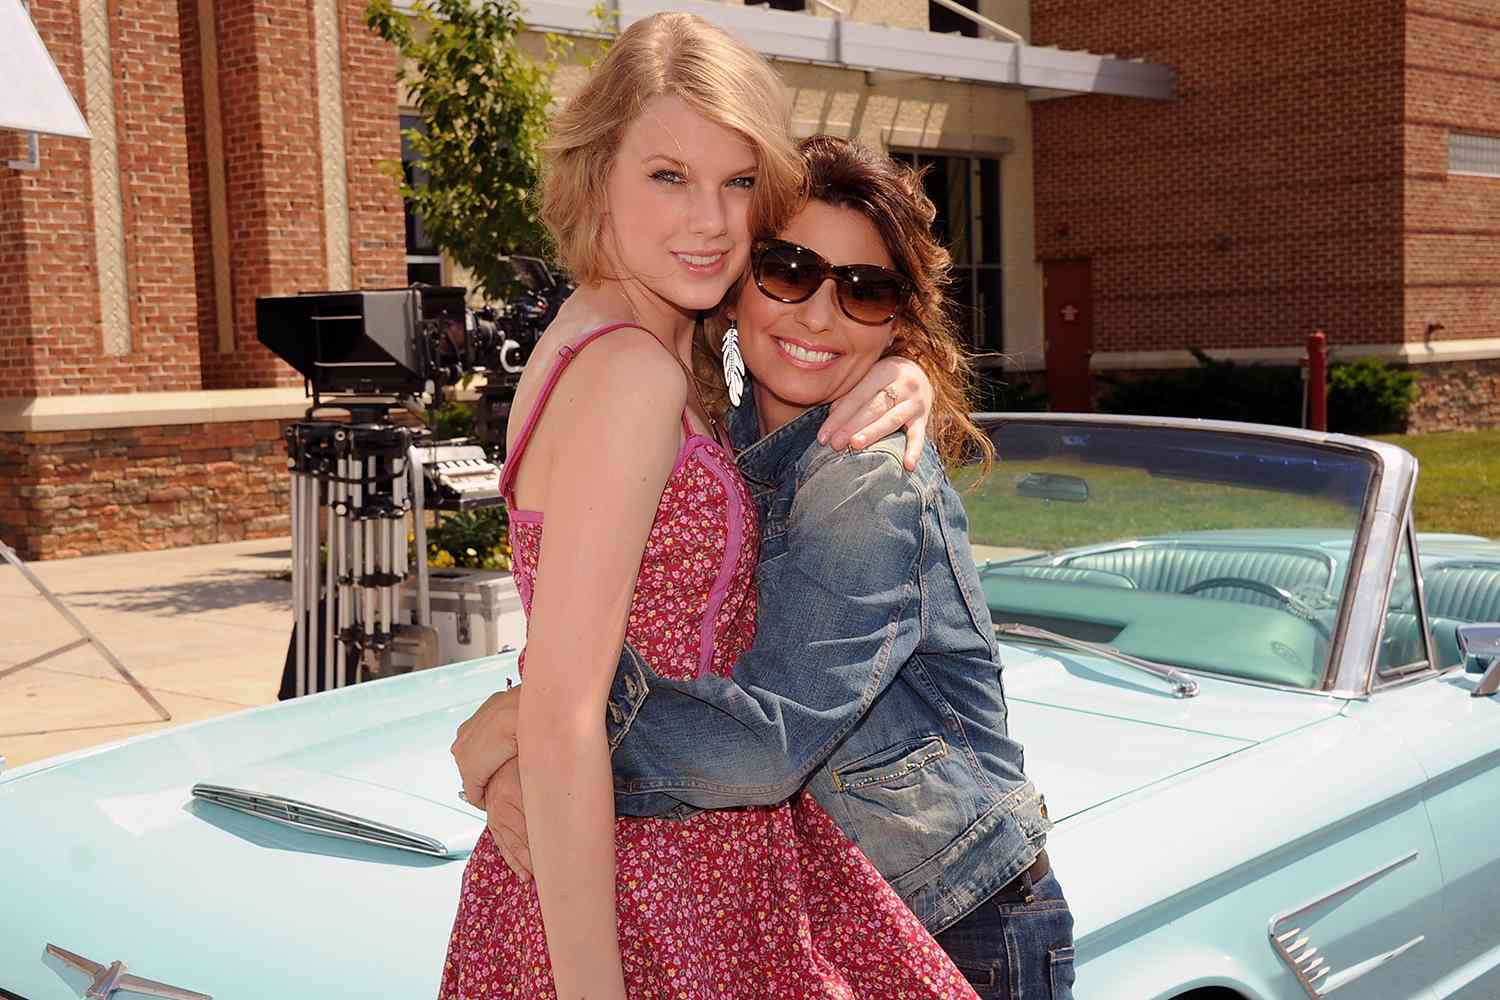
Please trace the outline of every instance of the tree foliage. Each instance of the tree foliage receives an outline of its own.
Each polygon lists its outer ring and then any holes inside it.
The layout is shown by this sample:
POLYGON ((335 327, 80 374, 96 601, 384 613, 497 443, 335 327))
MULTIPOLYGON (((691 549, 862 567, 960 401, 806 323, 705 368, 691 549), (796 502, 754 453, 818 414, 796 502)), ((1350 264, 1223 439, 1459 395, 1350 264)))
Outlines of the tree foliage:
POLYGON ((539 147, 545 135, 555 67, 567 48, 566 41, 548 35, 545 59, 534 59, 522 50, 519 37, 526 29, 518 0, 420 0, 408 14, 395 11, 390 0, 371 0, 366 13, 367 24, 384 40, 396 46, 403 60, 399 76, 421 116, 423 129, 405 131, 427 179, 416 187, 401 179, 401 195, 409 200, 435 244, 472 273, 483 298, 501 300, 512 284, 501 257, 513 253, 541 254, 548 243, 533 198, 540 171, 539 147))

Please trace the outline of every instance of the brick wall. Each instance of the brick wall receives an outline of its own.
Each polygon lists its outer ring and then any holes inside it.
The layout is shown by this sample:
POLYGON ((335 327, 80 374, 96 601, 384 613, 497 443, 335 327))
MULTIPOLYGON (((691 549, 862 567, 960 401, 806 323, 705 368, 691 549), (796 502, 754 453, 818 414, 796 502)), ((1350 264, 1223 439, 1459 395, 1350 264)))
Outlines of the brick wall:
POLYGON ((295 373, 259 344, 255 336, 255 297, 325 287, 326 267, 321 219, 322 203, 311 14, 308 5, 294 0, 238 0, 217 5, 220 95, 223 120, 231 271, 233 275, 235 342, 234 352, 216 358, 215 385, 243 387, 297 383, 295 373))
POLYGON ((1294 345, 1321 326, 1337 341, 1365 343, 1401 340, 1401 67, 1404 43, 1401 0, 1326 0, 1312 5, 1253 0, 1240 3, 1165 0, 1152 4, 1123 4, 1113 0, 1033 0, 1031 28, 1034 43, 1138 57, 1173 65, 1178 74, 1178 98, 1166 103, 1093 96, 1034 103, 1038 257, 1089 257, 1093 260, 1094 348, 1103 351, 1294 345))
POLYGON ((288 481, 280 421, 265 421, 30 433, 0 433, 0 534, 26 559, 55 558, 279 536, 287 532, 288 481))
MULTIPOLYGON (((21 172, 0 166, 0 398, 56 392, 79 377, 79 361, 101 353, 102 337, 93 230, 92 191, 87 143, 77 140, 42 137, 40 147, 44 170, 21 172)), ((78 5, 60 0, 38 0, 31 8, 32 19, 76 101, 84 107, 83 70, 78 5)), ((7 157, 21 155, 23 147, 16 137, 8 136, 7 157)))
MULTIPOLYGON (((115 118, 123 214, 131 345, 125 355, 105 355, 98 291, 93 212, 94 185, 87 142, 45 137, 41 140, 42 170, 32 172, 3 171, 4 252, 0 273, 0 396, 55 395, 104 392, 197 389, 200 385, 184 117, 176 4, 167 0, 121 0, 108 6, 115 118)), ((38 0, 31 9, 34 21, 80 107, 87 107, 78 5, 60 0, 38 0)))
POLYGON ((218 329, 210 217, 205 120, 202 39, 199 31, 198 0, 178 0, 182 83, 185 117, 184 137, 188 160, 187 187, 191 203, 190 218, 194 266, 195 316, 201 372, 204 388, 218 387, 217 348, 218 329))
MULTIPOLYGON (((1407 158, 1404 245, 1407 289, 1404 324, 1408 339, 1420 339, 1429 319, 1443 325, 1433 339, 1500 338, 1500 179, 1448 174, 1448 143, 1451 130, 1500 137, 1500 6, 1490 0, 1410 0, 1407 25, 1406 105, 1404 131, 1407 158)), ((1490 396, 1500 422, 1500 388, 1490 396)))
POLYGON ((131 326, 131 353, 105 364, 81 365, 79 377, 55 392, 120 392, 119 377, 137 391, 195 390, 201 388, 191 200, 178 5, 176 0, 117 0, 109 5, 112 34, 111 56, 116 84, 116 108, 131 326))
POLYGON ((385 43, 364 25, 364 0, 345 0, 345 15, 341 45, 348 175, 349 221, 353 283, 355 287, 398 287, 406 285, 405 243, 403 206, 395 180, 383 173, 382 162, 401 163, 396 73, 398 58, 395 47, 385 43))

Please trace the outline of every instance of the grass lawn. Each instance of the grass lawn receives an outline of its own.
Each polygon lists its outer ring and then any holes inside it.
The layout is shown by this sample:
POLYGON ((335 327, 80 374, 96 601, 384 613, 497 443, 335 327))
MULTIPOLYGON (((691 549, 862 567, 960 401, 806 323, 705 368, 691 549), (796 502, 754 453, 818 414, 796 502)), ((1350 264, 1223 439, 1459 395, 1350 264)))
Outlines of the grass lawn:
MULTIPOLYGON (((953 476, 969 516, 971 541, 975 546, 1003 549, 1049 550, 1181 531, 1236 529, 1320 529, 1335 538, 1354 529, 1358 512, 1336 499, 1186 480, 1110 465, 1082 464, 1070 458, 1052 457, 1039 460, 1020 459, 998 464, 993 474, 975 490, 973 470, 960 470, 953 476), (1048 501, 1018 495, 1017 480, 1027 473, 1087 481, 1087 502, 1048 501)), ((1382 438, 1412 452, 1421 463, 1415 509, 1418 530, 1500 537, 1500 431, 1391 436, 1382 438)))
POLYGON ((1500 430, 1384 436, 1378 439, 1393 443, 1411 452, 1419 460, 1420 468, 1415 505, 1416 525, 1419 531, 1466 533, 1500 538, 1500 430))

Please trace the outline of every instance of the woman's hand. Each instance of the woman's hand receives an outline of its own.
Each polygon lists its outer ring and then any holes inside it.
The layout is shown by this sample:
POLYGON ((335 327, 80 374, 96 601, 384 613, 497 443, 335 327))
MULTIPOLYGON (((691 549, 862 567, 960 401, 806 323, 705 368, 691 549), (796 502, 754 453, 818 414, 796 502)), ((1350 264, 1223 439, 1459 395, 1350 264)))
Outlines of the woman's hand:
POLYGON ((488 698, 471 717, 460 725, 451 749, 460 777, 465 799, 477 808, 484 808, 486 801, 486 787, 498 770, 517 755, 516 729, 520 690, 515 689, 495 693, 488 698))
POLYGON ((492 778, 486 788, 484 803, 489 831, 502 858, 522 882, 529 881, 532 876, 532 864, 527 833, 518 762, 513 759, 506 762, 492 778))
POLYGON ((847 447, 861 448, 899 429, 905 428, 907 439, 903 462, 907 470, 914 470, 926 440, 926 426, 934 400, 932 385, 925 372, 916 362, 901 357, 887 357, 878 361, 850 391, 834 403, 818 434, 818 441, 840 451, 847 447))

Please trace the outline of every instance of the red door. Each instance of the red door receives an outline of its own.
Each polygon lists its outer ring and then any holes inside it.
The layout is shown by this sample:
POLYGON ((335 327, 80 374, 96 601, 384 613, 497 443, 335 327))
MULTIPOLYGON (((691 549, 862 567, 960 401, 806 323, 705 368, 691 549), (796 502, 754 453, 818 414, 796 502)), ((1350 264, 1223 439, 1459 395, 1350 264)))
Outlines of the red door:
POLYGON ((1090 359, 1093 354, 1091 280, 1091 264, 1088 259, 1076 260, 1055 260, 1043 262, 1045 320, 1044 325, 1046 377, 1051 410, 1061 412, 1090 412, 1092 408, 1091 393, 1090 359))

